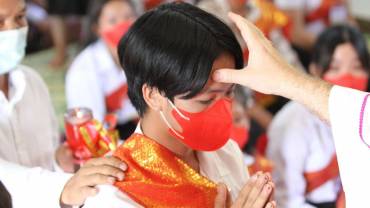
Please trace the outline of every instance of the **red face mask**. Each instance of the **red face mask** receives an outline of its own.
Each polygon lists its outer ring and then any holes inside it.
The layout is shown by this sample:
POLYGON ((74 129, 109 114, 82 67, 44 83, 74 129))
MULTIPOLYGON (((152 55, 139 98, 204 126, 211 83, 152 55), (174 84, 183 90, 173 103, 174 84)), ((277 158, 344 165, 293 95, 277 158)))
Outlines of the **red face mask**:
POLYGON ((249 139, 249 132, 247 128, 245 127, 238 127, 234 125, 233 125, 231 130, 230 137, 232 139, 238 144, 241 149, 246 145, 249 139))
POLYGON ((162 118, 166 123, 169 128, 169 133, 173 136, 181 141, 189 147, 194 150, 203 151, 214 151, 221 148, 226 144, 229 139, 232 124, 231 101, 225 98, 219 100, 209 108, 201 112, 197 113, 190 113, 176 108, 173 103, 169 101, 173 108, 172 113, 175 119, 182 128, 182 132, 179 132, 172 128, 162 112, 161 113, 162 118))
POLYGON ((364 76, 362 77, 358 77, 354 76, 351 74, 345 74, 335 79, 331 78, 324 77, 324 81, 325 80, 333 84, 341 86, 359 90, 364 91, 366 91, 368 83, 368 77, 364 76))
POLYGON ((115 48, 118 47, 119 42, 123 36, 127 33, 133 23, 132 21, 125 21, 116 25, 110 29, 103 32, 102 35, 103 40, 110 46, 115 48))

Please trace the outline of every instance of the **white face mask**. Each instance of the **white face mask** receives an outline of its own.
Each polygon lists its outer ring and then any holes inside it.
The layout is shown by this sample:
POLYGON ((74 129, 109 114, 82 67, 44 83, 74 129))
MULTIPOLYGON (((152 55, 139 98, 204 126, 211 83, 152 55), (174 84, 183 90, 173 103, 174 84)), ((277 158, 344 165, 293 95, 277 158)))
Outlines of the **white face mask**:
POLYGON ((12 30, 2 31, 0 33, 0 75, 5 74, 16 68, 19 63, 21 62, 25 55, 25 51, 27 40, 28 27, 23 27, 21 28, 12 30))

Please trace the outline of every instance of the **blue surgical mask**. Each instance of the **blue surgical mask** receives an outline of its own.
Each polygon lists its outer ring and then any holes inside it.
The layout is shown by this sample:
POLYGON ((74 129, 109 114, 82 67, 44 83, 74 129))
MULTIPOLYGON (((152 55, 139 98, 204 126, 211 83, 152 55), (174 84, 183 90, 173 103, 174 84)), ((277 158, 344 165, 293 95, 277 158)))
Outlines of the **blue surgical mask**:
POLYGON ((25 51, 27 40, 28 27, 22 27, 22 28, 11 30, 1 31, 0 34, 0 75, 6 74, 17 67, 25 56, 25 51))

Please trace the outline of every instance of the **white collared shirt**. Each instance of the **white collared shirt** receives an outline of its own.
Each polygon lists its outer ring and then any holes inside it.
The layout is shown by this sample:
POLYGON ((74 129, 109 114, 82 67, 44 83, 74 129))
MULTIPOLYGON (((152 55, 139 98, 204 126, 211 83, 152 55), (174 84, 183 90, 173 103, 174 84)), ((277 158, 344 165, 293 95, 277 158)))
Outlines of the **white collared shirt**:
MULTIPOLYGON (((232 201, 234 201, 249 177, 247 168, 243 161, 243 155, 237 144, 231 139, 220 149, 213 152, 197 152, 201 174, 205 176, 216 183, 224 183, 229 189, 232 201)), ((89 198, 85 203, 84 208, 98 208, 102 207, 109 208, 122 208, 141 207, 126 195, 113 186, 104 185, 99 187, 100 190, 97 196, 89 198)), ((143 134, 139 124, 135 132, 141 134, 143 134)))
POLYGON ((11 114, 15 106, 22 98, 25 91, 26 83, 26 81, 25 76, 23 71, 19 69, 16 69, 16 70, 9 72, 9 99, 7 99, 5 95, 1 90, 0 93, 0 116, 4 116, 9 117, 11 114))

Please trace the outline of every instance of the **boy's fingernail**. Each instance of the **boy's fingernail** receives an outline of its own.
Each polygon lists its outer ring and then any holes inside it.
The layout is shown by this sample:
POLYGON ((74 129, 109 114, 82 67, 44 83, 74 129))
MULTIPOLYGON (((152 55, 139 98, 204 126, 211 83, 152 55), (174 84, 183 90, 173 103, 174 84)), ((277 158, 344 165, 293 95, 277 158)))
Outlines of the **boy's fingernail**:
POLYGON ((118 174, 118 178, 121 182, 124 178, 124 174, 123 173, 120 173, 118 174))
POLYGON ((127 165, 123 163, 120 165, 120 169, 124 171, 128 170, 127 169, 127 165))
POLYGON ((271 185, 267 184, 266 186, 265 184, 265 188, 267 192, 271 192, 272 188, 271 185))

